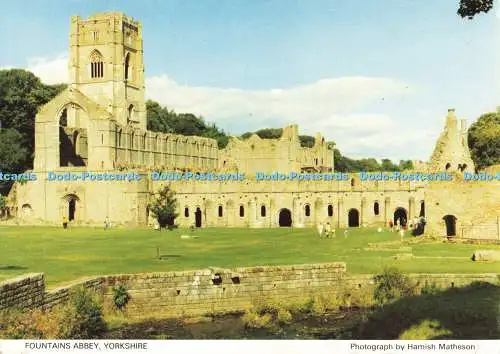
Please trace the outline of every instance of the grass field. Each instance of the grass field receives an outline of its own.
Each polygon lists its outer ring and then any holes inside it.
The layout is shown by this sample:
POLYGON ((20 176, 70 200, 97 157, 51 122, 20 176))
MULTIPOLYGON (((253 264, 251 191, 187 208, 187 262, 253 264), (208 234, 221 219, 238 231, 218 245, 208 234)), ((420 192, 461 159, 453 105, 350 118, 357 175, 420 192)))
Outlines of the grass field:
MULTIPOLYGON (((271 229, 200 229, 191 234, 189 230, 159 231, 144 229, 114 229, 105 231, 101 229, 75 228, 67 230, 44 227, 0 227, 0 281, 25 273, 44 272, 49 286, 67 282, 83 277, 95 275, 197 269, 213 266, 218 267, 237 267, 265 265, 314 263, 340 261, 346 262, 348 273, 378 273, 386 266, 395 264, 402 272, 421 273, 481 273, 500 272, 500 263, 474 263, 469 259, 477 248, 500 248, 500 246, 430 243, 401 244, 399 235, 388 231, 378 232, 374 229, 349 229, 348 237, 344 238, 343 230, 337 230, 337 239, 320 239, 314 230, 281 228, 271 229), (405 260, 395 260, 394 256, 400 253, 412 253, 414 258, 405 260), (193 235, 197 238, 181 239, 181 234, 193 235), (375 244, 383 249, 371 248, 368 244, 375 244), (399 250, 398 247, 411 247, 411 250, 399 250), (161 258, 157 259, 157 247, 159 247, 161 258)), ((415 239, 407 236, 408 241, 415 239)))

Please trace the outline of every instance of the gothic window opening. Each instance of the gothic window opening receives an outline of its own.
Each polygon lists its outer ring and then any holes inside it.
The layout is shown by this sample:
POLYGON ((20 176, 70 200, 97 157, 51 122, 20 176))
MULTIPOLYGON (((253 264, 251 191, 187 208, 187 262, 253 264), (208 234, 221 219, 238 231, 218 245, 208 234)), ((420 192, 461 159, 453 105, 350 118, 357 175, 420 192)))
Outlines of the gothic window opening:
POLYGON ((267 206, 263 205, 261 207, 261 217, 265 217, 266 215, 266 207, 267 206))
POLYGON ((380 203, 376 202, 374 204, 374 213, 375 215, 379 215, 380 211, 379 208, 379 204, 380 203))
POLYGON ((218 217, 223 217, 223 207, 220 205, 218 208, 218 217))
POLYGON ((130 53, 127 53, 126 57, 125 58, 125 66, 124 68, 125 80, 128 80, 130 77, 130 53))
POLYGON ((95 50, 91 53, 90 60, 90 73, 91 78, 100 78, 104 77, 104 62, 102 54, 97 50, 95 50))
POLYGON ((327 211, 328 217, 332 217, 333 215, 333 205, 329 204, 331 205, 328 205, 327 211))
POLYGON ((305 205, 305 216, 308 217, 310 216, 310 205, 305 205))

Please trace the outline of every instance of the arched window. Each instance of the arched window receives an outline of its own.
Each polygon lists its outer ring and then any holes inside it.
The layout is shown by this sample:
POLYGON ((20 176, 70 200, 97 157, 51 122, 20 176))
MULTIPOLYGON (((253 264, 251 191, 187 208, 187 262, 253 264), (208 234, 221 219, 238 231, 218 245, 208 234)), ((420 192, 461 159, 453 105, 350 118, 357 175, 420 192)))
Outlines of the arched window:
POLYGON ((305 210, 304 208, 305 214, 305 216, 308 217, 310 216, 310 205, 305 205, 305 210))
POLYGON ((222 205, 219 205, 218 208, 218 215, 219 217, 223 217, 223 209, 222 205))
POLYGON ((90 74, 91 78, 100 78, 104 77, 104 68, 103 57, 101 53, 97 50, 95 50, 91 53, 90 58, 90 74))
POLYGON ((128 107, 127 116, 127 122, 129 122, 133 120, 134 118, 134 107, 135 106, 131 105, 128 107))
POLYGON ((327 210, 328 217, 332 217, 333 215, 333 205, 329 204, 331 205, 328 205, 327 210))
POLYGON ((376 202, 374 204, 373 211, 374 209, 374 214, 377 215, 379 215, 380 211, 379 208, 379 204, 380 203, 376 202))
POLYGON ((266 215, 266 207, 267 206, 263 205, 261 207, 261 217, 265 217, 266 215))
POLYGON ((239 209, 239 213, 240 217, 244 217, 244 206, 242 205, 240 205, 239 209))
POLYGON ((130 76, 130 53, 127 53, 125 58, 125 62, 124 71, 125 80, 128 80, 130 76))
POLYGON ((185 207, 184 211, 184 215, 186 218, 189 217, 189 208, 187 207, 185 207))

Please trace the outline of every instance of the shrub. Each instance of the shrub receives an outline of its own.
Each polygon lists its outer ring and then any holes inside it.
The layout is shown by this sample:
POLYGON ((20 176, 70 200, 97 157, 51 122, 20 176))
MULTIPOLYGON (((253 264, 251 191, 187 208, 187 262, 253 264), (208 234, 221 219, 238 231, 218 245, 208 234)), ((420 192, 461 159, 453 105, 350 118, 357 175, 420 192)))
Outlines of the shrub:
POLYGON ((442 290, 437 286, 435 282, 434 282, 431 284, 430 285, 428 281, 426 281, 420 292, 421 292, 422 295, 432 295, 440 293, 442 290))
POLYGON ((277 318, 276 319, 279 324, 288 324, 292 322, 292 315, 289 310, 284 309, 280 309, 277 314, 277 318))
POLYGON ((95 293, 83 287, 79 287, 71 294, 69 304, 63 310, 62 322, 68 330, 64 334, 64 338, 79 339, 88 339, 99 338, 102 333, 106 330, 106 325, 102 316, 102 304, 98 299, 95 293))
POLYGON ((261 315, 255 311, 248 311, 242 316, 242 320, 245 325, 245 327, 250 328, 256 329, 261 328, 267 328, 271 326, 272 319, 272 315, 268 314, 268 313, 261 315))
POLYGON ((43 339, 43 334, 38 327, 36 319, 38 315, 38 311, 33 311, 13 309, 11 310, 6 310, 0 311, 0 339, 43 339))
POLYGON ((118 284, 113 287, 113 300, 116 307, 120 310, 122 310, 127 304, 130 299, 130 297, 124 284, 118 284))
POLYGON ((398 270, 394 268, 386 268, 382 274, 374 277, 375 286, 374 293, 374 300, 380 304, 385 304, 391 302, 400 298, 400 297, 407 296, 414 294, 416 286, 412 283, 410 279, 403 274, 398 270))

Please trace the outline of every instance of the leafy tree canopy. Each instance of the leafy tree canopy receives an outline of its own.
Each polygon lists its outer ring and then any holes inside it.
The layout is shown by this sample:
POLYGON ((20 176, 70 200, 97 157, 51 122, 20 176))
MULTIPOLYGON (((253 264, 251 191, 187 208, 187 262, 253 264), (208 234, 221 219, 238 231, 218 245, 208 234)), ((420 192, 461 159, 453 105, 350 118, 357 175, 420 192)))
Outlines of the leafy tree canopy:
POLYGON ((150 210, 152 214, 156 219, 161 229, 165 227, 171 228, 175 226, 175 220, 179 214, 176 211, 176 204, 177 204, 174 192, 167 186, 160 190, 155 200, 150 206, 150 210))
POLYGON ((217 127, 214 123, 206 123, 203 117, 198 117, 190 113, 183 113, 179 114, 174 111, 162 106, 158 103, 149 99, 146 103, 147 113, 147 129, 153 131, 178 134, 190 136, 199 136, 216 139, 219 148, 223 148, 227 145, 229 138, 225 132, 217 127))
POLYGON ((474 123, 470 126, 468 133, 468 140, 471 156, 475 164, 477 169, 482 169, 490 165, 500 164, 500 113, 495 112, 484 114, 474 123))
POLYGON ((478 14, 483 13, 487 13, 492 9, 494 4, 494 0, 460 0, 458 9, 457 14, 463 18, 472 19, 478 14))

